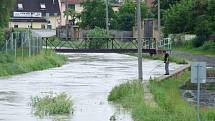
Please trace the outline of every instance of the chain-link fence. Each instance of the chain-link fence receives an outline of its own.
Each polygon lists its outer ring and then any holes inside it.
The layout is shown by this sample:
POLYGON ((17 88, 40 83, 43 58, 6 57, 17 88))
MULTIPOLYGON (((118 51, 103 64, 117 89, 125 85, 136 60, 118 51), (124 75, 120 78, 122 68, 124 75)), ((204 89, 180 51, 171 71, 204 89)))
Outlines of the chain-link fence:
POLYGON ((42 49, 42 38, 40 37, 33 37, 31 33, 32 32, 28 32, 24 31, 26 32, 11 32, 7 38, 7 39, 3 41, 0 47, 1 51, 3 51, 0 53, 4 53, 9 54, 12 56, 14 56, 15 60, 18 57, 29 57, 38 54, 42 49))

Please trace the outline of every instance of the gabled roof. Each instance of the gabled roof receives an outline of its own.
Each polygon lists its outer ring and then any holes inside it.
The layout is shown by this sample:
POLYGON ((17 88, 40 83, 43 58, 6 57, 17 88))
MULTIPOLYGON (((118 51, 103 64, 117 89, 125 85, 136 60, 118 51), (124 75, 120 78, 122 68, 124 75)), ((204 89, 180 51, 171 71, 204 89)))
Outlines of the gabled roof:
POLYGON ((57 13, 59 16, 60 12, 60 9, 58 0, 16 0, 16 6, 14 11, 19 12, 42 12, 43 16, 44 15, 47 13, 49 13, 51 15, 55 13, 57 13), (18 8, 18 4, 22 4, 23 8, 23 10, 19 10, 18 8), (44 3, 45 5, 45 9, 41 9, 41 3, 44 3))
POLYGON ((64 3, 68 2, 70 4, 82 4, 80 3, 84 0, 61 0, 61 2, 66 2, 64 3))

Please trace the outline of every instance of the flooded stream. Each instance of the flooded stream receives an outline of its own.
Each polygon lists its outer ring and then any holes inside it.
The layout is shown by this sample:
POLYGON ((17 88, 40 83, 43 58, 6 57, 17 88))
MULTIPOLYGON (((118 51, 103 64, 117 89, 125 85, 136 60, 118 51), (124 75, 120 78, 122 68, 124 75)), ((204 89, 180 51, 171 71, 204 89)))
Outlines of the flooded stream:
MULTIPOLYGON (((93 54, 89 53, 87 54, 66 54, 69 58, 69 62, 65 65, 61 67, 42 71, 33 72, 25 74, 14 76, 8 77, 4 77, 0 78, 0 121, 109 121, 111 116, 116 115, 116 121, 132 121, 131 114, 127 111, 124 110, 119 106, 111 104, 107 101, 107 97, 109 93, 113 87, 128 80, 137 79, 137 58, 126 55, 118 54, 93 54), (32 107, 30 105, 31 101, 31 97, 37 96, 44 95, 51 92, 56 93, 65 92, 72 97, 74 105, 74 113, 69 116, 63 116, 47 117, 42 119, 33 115, 32 111, 32 107)), ((145 80, 155 76, 159 76, 164 74, 164 66, 162 61, 150 60, 143 60, 143 77, 145 80)), ((181 66, 171 63, 170 66, 170 71, 180 67, 181 66)))

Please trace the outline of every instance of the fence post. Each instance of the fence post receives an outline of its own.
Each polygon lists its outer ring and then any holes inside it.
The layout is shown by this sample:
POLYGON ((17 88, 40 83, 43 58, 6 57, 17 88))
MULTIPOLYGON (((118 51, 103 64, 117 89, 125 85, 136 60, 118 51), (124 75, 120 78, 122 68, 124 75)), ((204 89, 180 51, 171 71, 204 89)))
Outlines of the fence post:
POLYGON ((13 35, 14 33, 12 31, 11 38, 12 38, 10 42, 10 49, 13 50, 13 39, 14 39, 13 35))
POLYGON ((31 44, 30 33, 30 29, 28 32, 28 42, 29 48, 28 46, 29 50, 29 54, 28 52, 29 57, 31 57, 31 44))
POLYGON ((24 58, 23 49, 23 42, 24 34, 26 33, 22 33, 21 36, 21 46, 22 54, 22 58, 24 58))
POLYGON ((39 51, 39 45, 38 40, 39 42, 39 37, 37 35, 37 47, 36 45, 37 51, 37 55, 39 51))
POLYGON ((113 39, 111 39, 112 45, 112 50, 114 46, 114 44, 113 39))
POLYGON ((6 55, 7 53, 7 48, 8 40, 6 40, 6 55))
POLYGON ((15 51, 14 49, 15 54, 14 52, 15 56, 15 61, 16 59, 17 54, 16 56, 17 53, 16 52, 17 50, 16 51, 17 48, 17 44, 18 32, 15 33, 16 37, 14 43, 15 44, 14 47, 15 51))

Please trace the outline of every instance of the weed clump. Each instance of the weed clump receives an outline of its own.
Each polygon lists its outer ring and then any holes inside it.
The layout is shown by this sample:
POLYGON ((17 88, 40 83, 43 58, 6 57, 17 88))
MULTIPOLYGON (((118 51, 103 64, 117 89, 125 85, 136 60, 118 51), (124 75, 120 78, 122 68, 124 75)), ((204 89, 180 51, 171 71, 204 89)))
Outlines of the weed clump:
POLYGON ((71 114, 69 113, 73 112, 72 105, 73 105, 70 97, 68 97, 66 93, 61 93, 61 94, 54 96, 50 95, 43 97, 37 97, 39 96, 32 98, 32 106, 34 107, 35 111, 34 111, 36 115, 43 116, 53 115, 64 114, 71 114))

